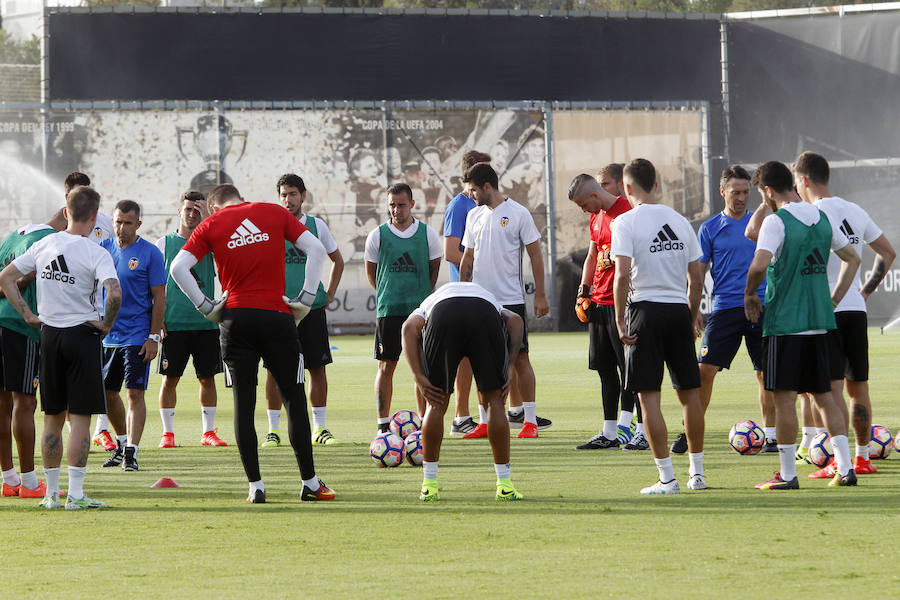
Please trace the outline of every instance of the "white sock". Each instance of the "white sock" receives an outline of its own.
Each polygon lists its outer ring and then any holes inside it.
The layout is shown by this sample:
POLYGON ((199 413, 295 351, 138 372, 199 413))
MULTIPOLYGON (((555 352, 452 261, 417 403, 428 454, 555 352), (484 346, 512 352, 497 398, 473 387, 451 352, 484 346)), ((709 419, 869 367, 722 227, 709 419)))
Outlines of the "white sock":
POLYGON ((424 461, 423 464, 424 479, 436 479, 438 470, 439 462, 437 461, 432 462, 424 461))
POLYGON ((159 411, 163 426, 163 433, 174 433, 174 429, 173 426, 175 410, 174 408, 160 408, 159 411))
POLYGON ((776 440, 776 427, 764 427, 764 431, 765 437, 767 442, 776 440))
POLYGON ((66 422, 66 426, 67 432, 71 434, 71 422, 67 420, 66 422))
POLYGON ((846 475, 852 467, 850 455, 848 435, 831 436, 831 443, 834 451, 837 474, 846 475))
POLYGON ((815 427, 815 434, 823 433, 827 433, 827 431, 825 427, 815 427))
POLYGON ((510 463, 500 464, 495 463, 494 466, 496 474, 498 479, 510 479, 511 470, 510 463))
POLYGON ((782 480, 789 481, 796 477, 796 444, 778 444, 779 457, 780 463, 780 472, 782 480))
MULTIPOLYGON (((864 460, 869 460, 869 449, 868 445, 856 445, 856 451, 855 453, 856 457, 862 458, 864 460)), ((25 476, 23 473, 23 482, 25 476)))
POLYGON ((804 426, 802 429, 802 436, 800 444, 800 448, 809 448, 811 441, 812 437, 816 434, 816 428, 804 426))
POLYGON ((267 409, 267 414, 269 425, 269 430, 272 431, 280 430, 280 424, 281 410, 275 410, 267 409))
POLYGON ((308 488, 313 492, 317 491, 320 487, 319 481, 317 477, 312 478, 307 480, 306 479, 302 480, 303 485, 308 488))
POLYGON ((641 434, 645 434, 645 431, 644 426, 642 422, 638 422, 636 426, 635 434, 636 436, 639 432, 641 434))
POLYGON ((327 406, 320 407, 312 407, 313 425, 314 429, 322 428, 326 428, 326 418, 327 406))
POLYGON ((249 482, 249 489, 251 496, 257 490, 265 492, 264 484, 262 480, 257 480, 259 481, 249 482))
POLYGON ((201 407, 201 413, 203 432, 204 433, 215 430, 215 425, 216 407, 201 407))
POLYGON ((525 407, 520 405, 521 406, 510 406, 509 409, 509 413, 514 416, 521 415, 525 407))
POLYGON ((126 444, 126 448, 133 448, 135 457, 136 459, 138 451, 138 446, 134 444, 126 444))
POLYGON ((47 489, 46 494, 48 496, 53 492, 59 492, 60 467, 52 468, 46 468, 45 466, 44 471, 47 489))
POLYGON ((479 423, 487 424, 488 420, 487 412, 484 406, 478 403, 479 419, 479 423))
POLYGON ((117 435, 116 438, 117 442, 124 448, 124 447, 127 443, 127 435, 117 435))
POLYGON ((633 412, 625 411, 620 411, 620 414, 617 425, 625 427, 630 429, 633 417, 633 412))
POLYGON ((663 459, 654 459, 659 472, 659 478, 660 482, 667 483, 674 479, 675 479, 671 457, 667 457, 663 459))
POLYGON ((602 432, 603 436, 607 439, 613 440, 617 439, 617 429, 616 431, 617 422, 614 420, 604 420, 603 428, 602 432))
POLYGON ((22 485, 29 489, 33 490, 37 488, 39 484, 39 481, 34 470, 26 473, 21 473, 21 479, 22 485))
POLYGON ((2 482, 8 485, 13 487, 18 486, 22 483, 14 467, 10 469, 2 472, 2 482))
POLYGON ((390 423, 391 419, 391 417, 378 417, 377 422, 378 425, 381 425, 390 423))
POLYGON ((97 415, 97 419, 96 426, 94 432, 94 437, 103 431, 108 430, 109 426, 109 420, 107 414, 101 414, 97 415))
POLYGON ((529 423, 536 424, 536 402, 523 402, 524 416, 524 422, 529 423))
POLYGON ((83 487, 86 471, 86 467, 80 467, 68 466, 68 497, 78 501, 84 497, 83 487))
POLYGON ((689 473, 691 476, 699 474, 700 475, 704 475, 704 471, 703 464, 704 453, 702 451, 698 453, 689 453, 689 461, 690 465, 689 469, 689 473))

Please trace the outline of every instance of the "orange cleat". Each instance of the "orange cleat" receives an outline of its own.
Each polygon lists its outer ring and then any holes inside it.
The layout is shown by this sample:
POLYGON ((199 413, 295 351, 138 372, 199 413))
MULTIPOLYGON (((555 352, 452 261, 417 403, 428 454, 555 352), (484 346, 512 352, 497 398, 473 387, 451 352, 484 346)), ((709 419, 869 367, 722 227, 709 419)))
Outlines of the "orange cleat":
POLYGON ((164 432, 160 440, 158 447, 161 448, 171 448, 175 447, 174 438, 174 432, 164 432))
POLYGON ((217 429, 213 429, 204 433, 201 439, 201 445, 210 446, 227 446, 227 443, 219 438, 217 435, 217 429))
POLYGON ((521 431, 517 434, 517 438, 538 438, 538 429, 536 423, 531 423, 525 422, 522 427, 521 431))
POLYGON ((333 490, 329 489, 321 479, 318 479, 319 488, 315 491, 310 490, 307 486, 304 485, 301 493, 301 501, 323 501, 335 499, 336 494, 333 490))
POLYGON ((43 498, 46 494, 46 485, 43 481, 39 481, 37 488, 31 489, 27 488, 23 483, 19 488, 19 496, 23 498, 43 498))
POLYGON ((835 462, 832 458, 824 467, 808 475, 808 479, 831 479, 834 477, 836 470, 835 462))
POLYGON ((21 486, 19 485, 15 486, 11 486, 3 482, 2 487, 2 497, 18 497, 21 486))
POLYGON ((462 436, 463 439, 476 439, 483 438, 487 437, 487 425, 484 423, 479 423, 471 432, 467 433, 462 436))
POLYGON ((114 451, 117 447, 116 442, 112 438, 110 434, 107 430, 104 430, 94 436, 92 441, 94 445, 102 446, 106 451, 114 451))
POLYGON ((872 464, 870 459, 864 459, 858 456, 856 456, 854 460, 854 465, 853 469, 857 475, 864 474, 873 474, 877 472, 877 468, 872 464))

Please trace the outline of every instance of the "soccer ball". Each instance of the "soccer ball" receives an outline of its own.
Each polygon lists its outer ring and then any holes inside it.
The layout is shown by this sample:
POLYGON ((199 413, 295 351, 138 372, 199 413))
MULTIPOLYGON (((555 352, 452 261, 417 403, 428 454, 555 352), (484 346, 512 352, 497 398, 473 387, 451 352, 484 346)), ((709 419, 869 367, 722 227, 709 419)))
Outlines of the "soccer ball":
POLYGON ((886 459, 890 454, 892 447, 892 433, 885 427, 881 425, 872 425, 869 445, 868 443, 870 459, 886 459))
POLYGON ((748 419, 737 422, 731 429, 729 435, 729 443, 734 450, 740 454, 745 455, 750 455, 759 453, 763 447, 765 440, 765 435, 763 430, 753 421, 748 419))
POLYGON ((898 433, 894 441, 894 449, 900 452, 900 431, 898 431, 898 433))
POLYGON ((421 466, 424 460, 423 449, 421 438, 421 430, 417 430, 405 438, 405 452, 407 460, 412 466, 421 466))
POLYGON ((390 431, 401 438, 404 439, 412 433, 421 429, 422 421, 418 414, 409 410, 403 409, 395 412, 392 417, 390 423, 390 431))
POLYGON ((405 452, 405 446, 403 440, 393 433, 380 433, 372 442, 370 446, 370 455, 374 463, 381 467, 395 467, 402 463, 405 452))
POLYGON ((820 468, 825 466, 833 458, 834 454, 829 435, 825 431, 815 435, 810 442, 808 458, 812 464, 820 468))

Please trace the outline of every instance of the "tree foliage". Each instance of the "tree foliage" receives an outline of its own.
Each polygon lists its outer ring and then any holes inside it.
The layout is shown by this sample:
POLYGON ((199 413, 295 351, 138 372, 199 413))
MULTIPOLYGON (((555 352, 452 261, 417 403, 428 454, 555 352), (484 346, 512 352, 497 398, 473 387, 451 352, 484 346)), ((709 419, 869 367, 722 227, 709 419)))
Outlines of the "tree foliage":
POLYGON ((0 64, 40 64, 40 40, 35 36, 26 41, 18 41, 12 38, 7 31, 0 29, 0 64))

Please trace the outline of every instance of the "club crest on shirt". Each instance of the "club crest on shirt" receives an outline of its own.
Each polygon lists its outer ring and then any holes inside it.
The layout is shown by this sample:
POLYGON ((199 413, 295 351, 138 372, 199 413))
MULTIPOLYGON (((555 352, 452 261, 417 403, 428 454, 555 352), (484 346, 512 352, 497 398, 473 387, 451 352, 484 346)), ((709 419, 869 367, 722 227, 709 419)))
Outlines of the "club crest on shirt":
POLYGON ((505 217, 501 217, 500 221, 501 227, 505 227, 508 225, 509 221, 509 217, 503 216, 505 217))
POLYGON ((130 270, 133 270, 137 268, 139 264, 138 258, 134 257, 132 257, 129 261, 128 265, 130 270))
POLYGON ((97 239, 101 239, 103 234, 101 229, 99 227, 95 227, 93 233, 94 235, 97 239))

